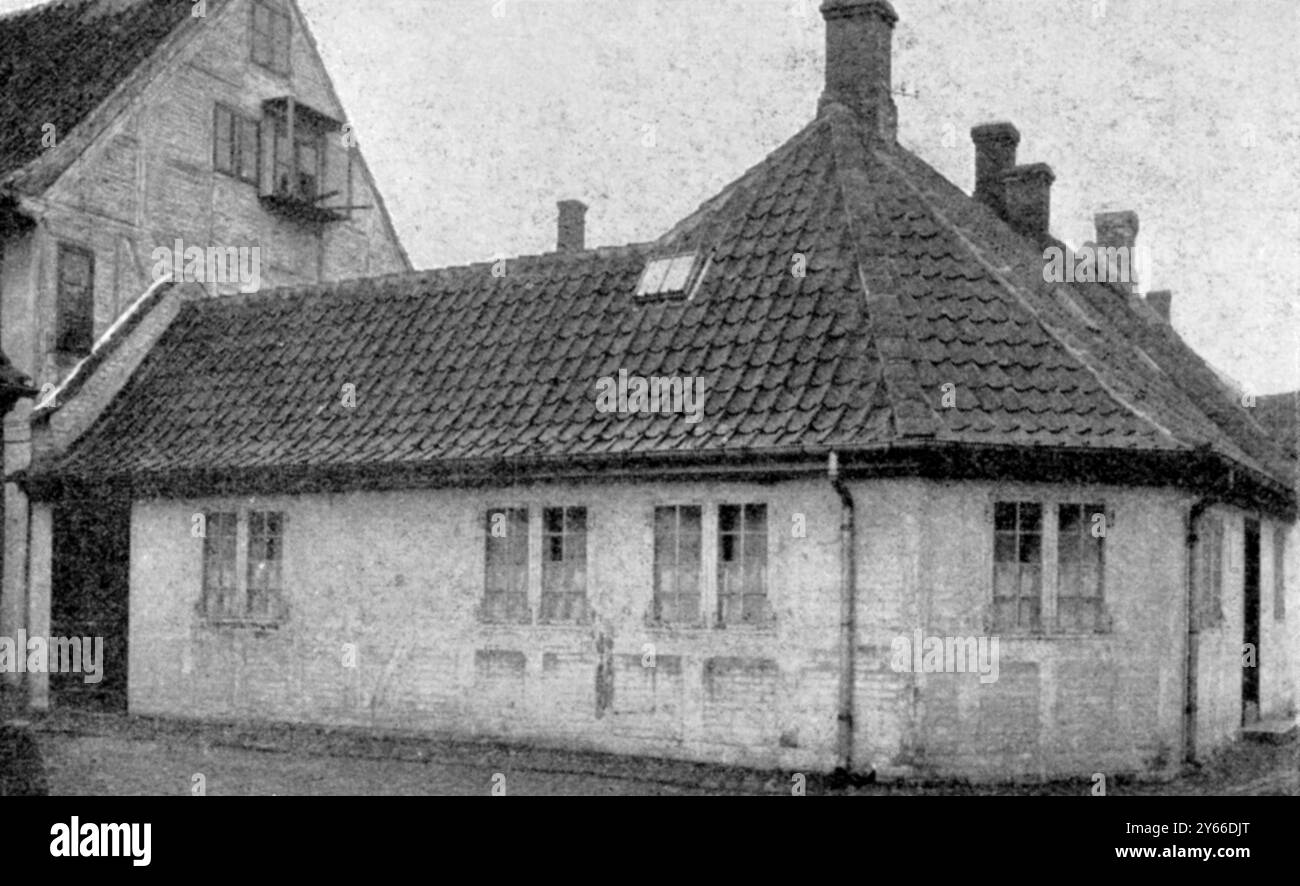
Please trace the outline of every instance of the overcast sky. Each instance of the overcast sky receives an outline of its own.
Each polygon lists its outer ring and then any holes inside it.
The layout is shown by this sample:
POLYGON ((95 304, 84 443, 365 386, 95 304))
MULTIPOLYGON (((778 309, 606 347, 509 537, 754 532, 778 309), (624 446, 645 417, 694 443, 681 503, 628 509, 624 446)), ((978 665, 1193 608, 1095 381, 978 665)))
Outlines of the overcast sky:
MULTIPOLYGON (((813 117, 822 82, 824 30, 814 0, 300 0, 406 248, 419 268, 553 249, 555 200, 572 197, 589 203, 588 243, 595 246, 652 239, 801 129, 813 117)), ((1133 208, 1141 218, 1139 242, 1152 250, 1153 270, 1139 287, 1174 289, 1173 323, 1200 353, 1258 394, 1300 387, 1300 1, 1269 0, 892 0, 901 18, 894 40, 901 142, 968 192, 973 186, 972 124, 1009 119, 1021 130, 1020 162, 1046 162, 1054 168, 1052 232, 1076 245, 1092 238, 1095 211, 1133 208)), ((34 5, 26 0, 0 0, 0 10, 34 5)))

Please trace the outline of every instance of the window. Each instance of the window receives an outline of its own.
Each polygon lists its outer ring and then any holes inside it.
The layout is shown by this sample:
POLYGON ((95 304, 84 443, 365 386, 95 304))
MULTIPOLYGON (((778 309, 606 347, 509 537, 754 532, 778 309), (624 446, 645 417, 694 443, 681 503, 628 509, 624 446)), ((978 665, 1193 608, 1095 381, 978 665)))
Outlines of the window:
POLYGON ((1056 616, 1058 630, 1066 631, 1097 631, 1104 625, 1103 588, 1106 511, 1103 504, 1061 504, 1058 508, 1058 558, 1056 616))
POLYGON ((291 21, 288 12, 275 3, 268 0, 254 0, 252 7, 252 59, 257 63, 279 73, 288 73, 290 66, 291 21))
POLYGON ((1274 611, 1274 618, 1282 621, 1285 617, 1285 553, 1286 531, 1285 527, 1277 526, 1274 531, 1273 544, 1274 611))
POLYGON ((686 294, 692 279, 692 273, 698 263, 698 255, 692 252, 653 260, 649 262, 640 280, 636 295, 640 297, 679 295, 686 294))
POLYGON ((292 130, 291 139, 289 121, 286 114, 274 114, 270 118, 273 131, 271 168, 274 194, 311 204, 326 196, 321 190, 321 183, 324 179, 325 135, 321 130, 308 124, 304 115, 299 115, 292 130))
POLYGON ((543 510, 543 554, 540 622, 571 621, 586 622, 587 528, 587 510, 582 507, 548 508, 543 510))
POLYGON ((258 183, 260 132, 260 122, 244 116, 223 105, 218 104, 215 109, 214 132, 214 168, 218 171, 253 184, 258 183))
POLYGON ((700 623, 702 511, 699 506, 668 506, 654 508, 654 591, 652 621, 657 623, 694 625, 700 623))
POLYGON ((993 621, 996 630, 1037 631, 1041 629, 1042 571, 1042 507, 1039 503, 1021 502, 999 502, 995 504, 994 527, 995 531, 994 552, 993 621))
POLYGON ((1222 600, 1224 538, 1224 525, 1221 519, 1202 517, 1198 531, 1195 555, 1197 579, 1197 622, 1201 628, 1217 626, 1223 621, 1222 600))
POLYGON ((205 515, 202 610, 205 618, 215 623, 248 622, 265 625, 281 621, 284 615, 282 575, 284 515, 280 513, 254 511, 244 514, 233 512, 210 512, 205 515), (240 560, 246 563, 241 582, 240 560))
POLYGON ((247 609, 249 617, 263 619, 273 617, 282 592, 281 576, 283 520, 280 514, 268 512, 251 512, 248 518, 247 597, 247 609))
POLYGON ((238 618, 242 613, 238 597, 237 564, 237 515, 233 513, 208 513, 205 518, 205 531, 203 573, 203 611, 208 618, 218 620, 238 618))
POLYGON ((93 346, 94 272, 94 254, 90 250, 66 244, 60 244, 58 249, 57 270, 56 350, 61 353, 82 356, 89 354, 93 346))
POLYGON ((528 599, 528 509, 500 508, 487 511, 486 519, 485 593, 482 611, 482 620, 494 622, 528 622, 530 618, 528 599))
POLYGON ((763 503, 742 505, 721 505, 718 512, 719 526, 718 575, 717 582, 719 626, 764 624, 771 619, 767 596, 767 530, 766 507, 763 503))

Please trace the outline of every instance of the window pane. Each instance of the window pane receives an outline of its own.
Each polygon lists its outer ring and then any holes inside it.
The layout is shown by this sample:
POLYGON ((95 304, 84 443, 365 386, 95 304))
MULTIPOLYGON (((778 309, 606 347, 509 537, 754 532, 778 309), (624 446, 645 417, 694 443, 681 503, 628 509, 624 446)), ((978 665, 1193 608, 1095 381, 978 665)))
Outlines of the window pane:
POLYGON ((671 263, 667 260, 657 260, 650 263, 643 274, 638 290, 638 295, 655 295, 661 292, 663 283, 671 263))
POLYGON ((719 528, 721 532, 731 532, 738 531, 739 527, 741 507, 733 505, 723 505, 719 507, 719 528))
POLYGON ((678 257, 672 260, 663 280, 661 291, 667 293, 680 292, 684 290, 688 281, 690 273, 695 261, 695 256, 691 254, 678 257))
POLYGON ((1082 519, 1080 506, 1072 504, 1061 504, 1059 508, 1059 518, 1058 523, 1059 531, 1062 536, 1069 534, 1078 535, 1082 519))
POLYGON ((678 565, 682 572, 697 578, 701 561, 702 543, 702 528, 701 509, 697 507, 688 507, 679 509, 678 552, 678 565))
POLYGON ((753 505, 746 505, 744 509, 745 533, 766 533, 766 506, 762 504, 755 504, 753 505))
POLYGON ((1058 593, 1062 595, 1077 596, 1081 595, 1085 592, 1083 588, 1084 579, 1083 570, 1079 562, 1062 559, 1059 564, 1058 571, 1058 593))
POLYGON ((260 148, 260 125, 255 121, 243 119, 239 121, 238 131, 239 137, 238 157, 239 165, 238 176, 243 179, 255 183, 258 178, 258 163, 260 148))
POLYGON ((1019 541, 1019 559, 1021 563, 1030 564, 1039 564, 1041 560, 1041 536, 1033 533, 1021 534, 1019 541))
POLYGON ((546 551, 542 576, 542 618, 549 620, 574 620, 585 616, 586 572, 586 513, 584 508, 544 508, 543 520, 546 551))
POLYGON ((1017 529, 1017 525, 1016 504, 1000 502, 995 504, 995 529, 999 531, 1013 531, 1017 529))
POLYGON ((546 508, 544 511, 544 531, 550 533, 562 533, 564 529, 564 514, 563 509, 557 508, 546 508))
POLYGON ((1041 568, 1036 566, 1022 565, 1020 569, 1020 593, 1022 597, 1030 598, 1037 600, 1041 594, 1041 568))
POLYGON ((236 560, 236 515, 229 513, 207 513, 205 517, 205 530, 203 575, 205 611, 209 617, 226 617, 240 614, 237 602, 237 587, 235 578, 236 560))
POLYGON ((745 534, 744 539, 743 557, 746 593, 765 593, 765 579, 767 559, 767 538, 765 534, 745 534))
POLYGON ((1040 532, 1042 521, 1042 505, 1035 503, 1019 503, 1019 527, 1022 532, 1040 532))
POLYGON ((585 507, 574 507, 565 510, 565 524, 568 531, 576 533, 585 533, 587 526, 587 512, 585 507))
POLYGON ((233 132, 234 124, 234 117, 229 110, 221 106, 217 106, 214 117, 214 165, 217 170, 223 172, 233 172, 234 138, 233 132))
POLYGON ((314 138, 310 140, 299 140, 297 146, 297 194, 304 199, 314 199, 318 194, 317 186, 319 170, 318 166, 319 160, 317 147, 314 138))
POLYGON ((1016 561, 1017 555, 1017 536, 1013 533, 997 532, 995 536, 995 547, 994 558, 996 563, 1012 563, 1016 561))

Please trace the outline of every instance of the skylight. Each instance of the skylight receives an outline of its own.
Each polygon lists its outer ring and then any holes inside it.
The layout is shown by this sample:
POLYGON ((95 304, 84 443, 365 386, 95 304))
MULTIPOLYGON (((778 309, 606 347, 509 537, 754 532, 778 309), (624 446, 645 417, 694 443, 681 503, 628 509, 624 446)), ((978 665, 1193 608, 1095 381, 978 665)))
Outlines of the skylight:
POLYGON ((697 254, 693 252, 651 260, 643 273, 636 293, 638 297, 646 297, 685 294, 692 279, 692 273, 697 263, 697 254))

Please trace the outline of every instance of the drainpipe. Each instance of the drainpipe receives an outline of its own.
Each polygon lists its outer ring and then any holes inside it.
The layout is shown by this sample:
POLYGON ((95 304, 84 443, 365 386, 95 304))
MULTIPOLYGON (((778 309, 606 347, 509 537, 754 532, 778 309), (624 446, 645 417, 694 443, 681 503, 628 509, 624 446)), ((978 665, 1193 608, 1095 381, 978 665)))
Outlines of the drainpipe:
POLYGON ((1185 669, 1182 761, 1186 765, 1194 765, 1196 754, 1196 732, 1199 643, 1199 629, 1196 617, 1196 548, 1200 518, 1212 503, 1210 497, 1200 497, 1193 503, 1188 513, 1186 532, 1186 616, 1185 669))
POLYGON ((831 451, 828 460, 828 477, 841 502, 840 541, 841 574, 840 593, 840 671, 837 719, 837 775, 847 779, 853 768, 853 702, 855 683, 855 663, 856 629, 855 609, 856 589, 854 545, 855 533, 855 505, 852 495, 840 475, 838 455, 831 451))

